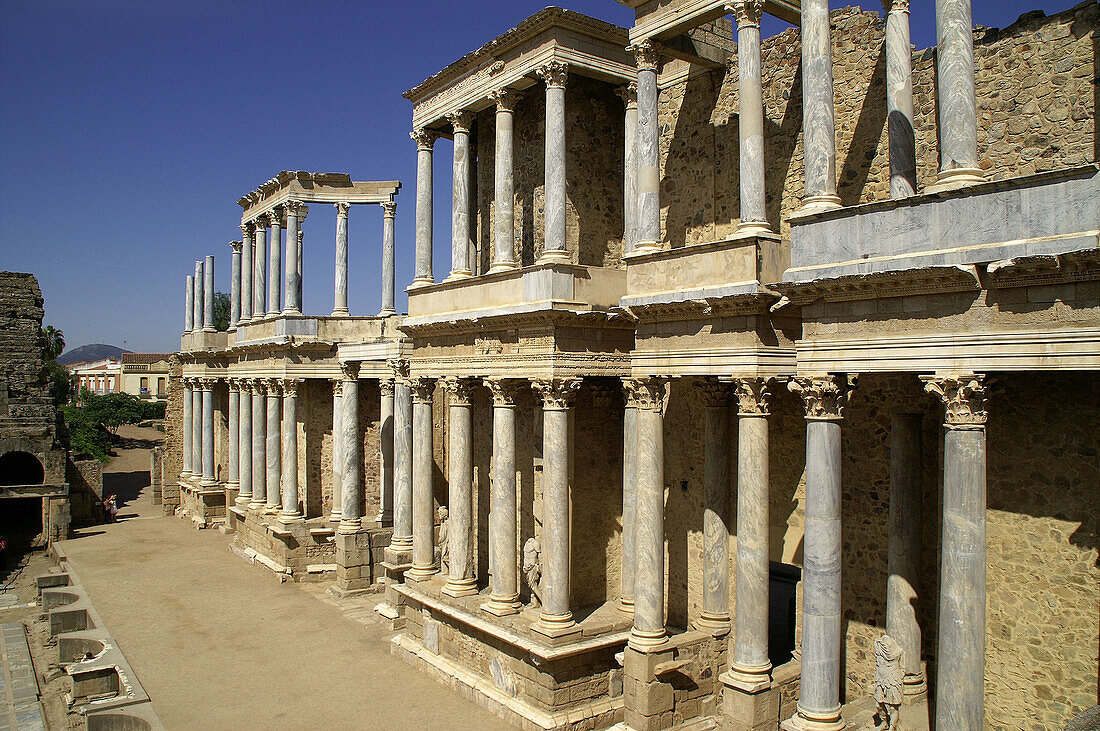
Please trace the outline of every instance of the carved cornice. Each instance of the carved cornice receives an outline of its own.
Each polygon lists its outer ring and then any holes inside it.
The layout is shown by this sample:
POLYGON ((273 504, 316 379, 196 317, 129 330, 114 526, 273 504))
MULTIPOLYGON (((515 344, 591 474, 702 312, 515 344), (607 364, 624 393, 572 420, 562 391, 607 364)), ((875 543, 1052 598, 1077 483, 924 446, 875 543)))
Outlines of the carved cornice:
POLYGON ((395 201, 386 201, 380 204, 385 218, 394 218, 395 216, 397 205, 395 201))
POLYGON ((447 394, 449 405, 454 406, 470 406, 470 401, 473 389, 477 385, 477 381, 472 378, 458 377, 448 377, 440 380, 447 394))
POLYGON ((511 89, 501 88, 492 91, 488 94, 488 98, 495 103, 497 112, 513 112, 516 104, 520 96, 519 93, 511 89))
POLYGON ((495 378, 484 380, 484 384, 491 392, 494 406, 505 407, 511 407, 515 405, 516 399, 521 391, 527 384, 526 379, 512 379, 495 378))
POLYGON ((648 71, 657 72, 660 58, 660 51, 658 46, 652 39, 645 39, 638 43, 628 47, 627 51, 633 53, 635 58, 635 64, 639 71, 643 70, 648 71))
POLYGON ((344 201, 333 204, 336 209, 338 217, 347 217, 351 206, 351 204, 344 201))
POLYGON ((739 378, 732 381, 738 402, 738 414, 746 416, 768 416, 768 409, 772 394, 770 388, 774 379, 768 378, 739 378))
POLYGON ((414 402, 426 403, 430 404, 432 401, 436 383, 435 379, 424 377, 415 377, 410 379, 409 385, 414 402))
POLYGON ((345 381, 354 381, 358 380, 360 368, 360 363, 351 361, 341 362, 340 367, 345 381))
POLYGON ((539 310, 541 311, 479 315, 473 312, 467 317, 423 323, 402 322, 400 330, 412 337, 420 338, 438 335, 452 335, 501 331, 535 326, 544 327, 571 327, 602 328, 618 330, 634 330, 634 318, 622 311, 605 312, 600 311, 539 310))
POLYGON ((926 391, 939 397, 945 408, 944 426, 949 429, 982 429, 987 422, 986 402, 987 390, 983 375, 969 374, 959 374, 945 377, 922 377, 926 391))
POLYGON ((628 405, 641 410, 654 411, 663 414, 667 406, 668 398, 668 379, 664 377, 623 378, 628 405))
POLYGON ((569 408, 582 383, 582 379, 578 378, 547 378, 532 381, 532 387, 542 397, 544 409, 560 410, 569 408))
POLYGON ((561 61, 550 61, 537 69, 536 73, 543 81, 547 87, 556 88, 565 88, 569 65, 561 61))
POLYGON ((394 396, 395 388, 395 384, 394 380, 388 379, 381 379, 379 383, 380 392, 382 397, 386 398, 394 396))
POLYGON ((763 4, 762 0, 737 0, 736 2, 728 3, 725 7, 726 11, 734 16, 738 29, 748 27, 759 27, 763 9, 763 4))
POLYGON ((723 297, 691 299, 672 302, 662 302, 640 305, 631 305, 627 310, 627 314, 636 321, 653 322, 670 322, 752 315, 767 315, 772 304, 780 300, 780 295, 767 289, 754 293, 723 297))
POLYGON ((789 390, 801 396, 805 407, 805 417, 810 420, 842 420, 854 382, 854 377, 842 374, 810 377, 793 377, 788 382, 789 390))
POLYGON ((416 143, 418 151, 424 150, 429 151, 433 149, 435 141, 439 138, 439 133, 435 131, 424 128, 416 128, 409 135, 416 143))
POLYGON ((804 305, 823 299, 829 302, 861 300, 975 290, 982 288, 976 273, 971 268, 950 267, 945 266, 898 271, 825 278, 799 283, 777 283, 770 286, 781 292, 795 305, 804 305))
POLYGON ((297 398, 299 388, 302 383, 302 381, 298 379, 286 379, 282 381, 282 389, 284 397, 297 398))
POLYGON ((474 120, 474 114, 464 110, 447 115, 447 119, 451 123, 454 134, 469 134, 474 120))
POLYGON ((730 402, 731 388, 730 383, 719 381, 716 379, 707 377, 696 380, 694 384, 700 393, 705 406, 708 407, 728 407, 730 402))
POLYGON ((637 104, 637 82, 630 82, 615 89, 616 93, 623 101, 627 108, 636 108, 637 104))
POLYGON ((243 246, 243 241, 231 241, 229 244, 234 253, 238 254, 242 252, 243 246))

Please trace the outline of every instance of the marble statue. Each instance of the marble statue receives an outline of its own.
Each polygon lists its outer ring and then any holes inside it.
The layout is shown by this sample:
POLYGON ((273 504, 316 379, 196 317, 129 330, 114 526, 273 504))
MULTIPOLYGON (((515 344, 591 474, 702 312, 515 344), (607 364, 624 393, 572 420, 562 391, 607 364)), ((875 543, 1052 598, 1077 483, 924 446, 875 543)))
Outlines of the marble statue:
POLYGON ((448 524, 449 516, 448 509, 445 505, 438 508, 437 514, 440 524, 439 530, 438 545, 441 570, 445 565, 449 570, 449 557, 448 524))
POLYGON ((541 606, 541 592, 540 588, 542 567, 541 562, 541 544, 535 537, 531 537, 524 543, 523 554, 523 573, 531 591, 531 606, 536 607, 541 606))
POLYGON ((896 731, 900 728, 898 724, 899 709, 903 699, 903 681, 904 673, 901 662, 902 648, 890 635, 884 635, 873 641, 876 661, 874 695, 877 706, 875 718, 877 731, 896 731))

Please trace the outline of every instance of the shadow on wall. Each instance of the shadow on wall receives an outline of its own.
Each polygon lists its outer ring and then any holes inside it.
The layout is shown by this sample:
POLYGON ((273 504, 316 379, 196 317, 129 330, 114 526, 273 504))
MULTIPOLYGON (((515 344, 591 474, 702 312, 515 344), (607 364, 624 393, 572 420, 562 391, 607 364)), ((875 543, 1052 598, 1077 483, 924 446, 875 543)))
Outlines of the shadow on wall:
POLYGON ((867 183, 886 121, 887 106, 886 93, 886 60, 885 43, 879 49, 870 81, 852 137, 852 142, 840 171, 838 182, 838 194, 844 207, 859 204, 867 183))
POLYGON ((125 473, 110 473, 103 475, 103 495, 115 494, 117 503, 121 507, 134 501, 141 493, 144 488, 150 485, 150 473, 146 471, 134 471, 125 473))

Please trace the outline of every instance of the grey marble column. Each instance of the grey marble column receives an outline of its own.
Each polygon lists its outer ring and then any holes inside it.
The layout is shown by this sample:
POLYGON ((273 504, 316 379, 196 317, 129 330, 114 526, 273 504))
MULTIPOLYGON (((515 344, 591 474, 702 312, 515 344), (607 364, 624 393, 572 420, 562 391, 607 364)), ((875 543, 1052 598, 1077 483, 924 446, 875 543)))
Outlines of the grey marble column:
POLYGON ((304 520, 299 507, 298 457, 297 400, 298 391, 301 381, 287 378, 282 384, 283 397, 282 402, 282 509, 279 516, 279 522, 286 523, 304 520))
POLYGON ((239 489, 239 441, 240 427, 239 423, 240 413, 240 396, 238 378, 227 378, 229 401, 228 426, 229 430, 228 441, 228 478, 226 482, 226 489, 239 489))
POLYGON ((624 102, 624 183, 623 213, 624 217, 623 246, 624 253, 631 253, 637 240, 637 169, 637 139, 638 119, 637 82, 632 82, 617 89, 617 93, 624 102))
POLYGON ((664 496, 663 415, 667 400, 667 378, 639 378, 631 380, 630 385, 637 408, 636 438, 637 450, 635 470, 636 492, 635 525, 635 604, 629 646, 640 652, 651 652, 667 647, 668 641, 664 623, 665 566, 664 559, 664 496))
POLYGON ((417 145, 417 180, 415 226, 415 251, 413 287, 434 282, 432 260, 433 232, 433 147, 439 133, 419 127, 410 134, 417 145))
POLYGON ((244 507, 251 501, 253 492, 252 449, 252 383, 249 378, 238 379, 238 385, 240 390, 239 409, 239 439, 238 443, 239 475, 240 490, 236 499, 236 505, 244 507))
POLYGON ((349 314, 348 303, 348 218, 350 203, 340 202, 335 204, 337 210, 334 303, 333 316, 345 316, 349 314))
POLYGON ((489 95, 496 105, 495 126, 494 188, 495 199, 494 220, 494 241, 490 274, 517 268, 514 246, 515 230, 514 207, 514 170, 513 147, 514 109, 518 94, 508 89, 497 89, 489 95))
POLYGON ((282 399, 282 382, 277 379, 269 379, 267 386, 266 411, 266 497, 265 512, 276 513, 281 506, 282 488, 282 452, 281 443, 282 421, 281 415, 282 399))
POLYGON ((260 321, 266 316, 267 258, 267 246, 266 242, 267 230, 267 215, 258 217, 254 223, 254 255, 253 278, 253 310, 252 321, 260 321))
POLYGON ((637 403, 633 397, 632 379, 623 379, 624 411, 623 477, 622 538, 622 560, 619 610, 631 615, 634 610, 635 556, 636 471, 637 453, 637 403))
POLYGON ((300 227, 299 212, 300 204, 296 201, 288 201, 285 206, 287 223, 286 236, 287 260, 285 286, 285 302, 283 310, 284 314, 301 314, 301 304, 298 299, 300 290, 299 276, 301 276, 298 252, 300 227))
POLYGON ((208 255, 205 259, 205 263, 203 271, 204 280, 203 289, 203 332, 216 332, 213 321, 214 281, 214 255, 208 255))
POLYGON ((193 474, 192 458, 193 454, 193 422, 194 418, 193 409, 193 379, 183 378, 183 425, 182 429, 183 457, 183 465, 180 475, 181 480, 188 480, 193 474))
POLYGON ((472 276, 470 257, 470 166, 471 162, 470 135, 473 116, 466 111, 447 116, 453 129, 452 235, 451 256, 452 260, 451 271, 446 281, 465 278, 472 276))
POLYGON ((356 362, 345 362, 341 364, 343 372, 342 399, 343 412, 341 442, 342 470, 342 513, 338 531, 342 533, 355 533, 362 529, 362 515, 361 504, 363 493, 362 466, 362 439, 359 428, 359 411, 358 378, 360 364, 356 362))
POLYGON ((202 331, 204 322, 204 305, 205 299, 204 290, 205 282, 203 261, 195 261, 193 309, 194 309, 192 332, 198 332, 202 331))
POLYGON ((751 234, 770 233, 765 206, 764 119, 762 91, 760 44, 760 22, 763 5, 762 0, 739 0, 727 6, 734 15, 737 25, 738 92, 739 174, 740 218, 738 232, 751 234))
POLYGON ((984 727, 984 701, 986 614, 986 402, 986 389, 981 375, 967 374, 927 379, 926 389, 939 396, 945 407, 943 463, 943 513, 941 543, 940 598, 938 633, 935 728, 940 729, 976 729, 984 727))
POLYGON ((919 592, 922 520, 922 447, 921 440, 922 414, 898 414, 892 418, 890 442, 890 494, 886 633, 901 645, 906 698, 923 697, 927 688, 921 661, 921 631, 916 614, 919 592))
POLYGON ((435 381, 429 378, 413 378, 410 383, 413 409, 413 452, 412 471, 413 487, 412 520, 412 567, 405 575, 407 579, 423 580, 439 572, 435 562, 434 522, 435 516, 433 492, 433 436, 432 403, 435 381))
POLYGON ((299 207, 299 228, 297 232, 296 240, 297 276, 296 274, 297 288, 296 296, 298 306, 300 311, 304 313, 303 284, 303 262, 304 254, 303 243, 304 233, 302 225, 308 210, 308 206, 303 205, 299 207))
POLYGON ((551 61, 537 70, 545 85, 544 201, 544 247, 539 263, 570 262, 570 256, 567 248, 566 201, 566 165, 567 151, 565 121, 565 85, 568 73, 568 65, 559 61, 551 61))
POLYGON ((910 41, 909 10, 909 0, 883 0, 886 11, 886 92, 887 100, 891 198, 897 199, 915 195, 916 189, 914 115, 912 81, 912 53, 910 41))
POLYGON ((769 528, 769 470, 768 381, 762 378, 743 378, 735 381, 738 408, 737 521, 737 570, 734 650, 729 672, 723 679, 728 685, 748 693, 755 693, 770 687, 769 630, 769 528))
POLYGON ((342 435, 343 429, 342 422, 344 413, 342 397, 343 389, 343 379, 333 379, 332 384, 333 395, 332 414, 333 412, 331 469, 332 475, 332 493, 329 520, 338 524, 342 516, 343 464, 342 435))
POLYGON ((381 307, 379 315, 384 316, 396 314, 395 299, 395 224, 396 202, 391 200, 381 204, 384 216, 383 229, 381 307))
POLYGON ((282 210, 280 206, 272 210, 270 217, 271 228, 269 244, 270 249, 269 262, 268 291, 268 308, 267 313, 269 317, 279 316, 281 310, 282 238, 281 228, 282 224, 282 210))
POLYGON ((412 396, 408 380, 408 362, 400 359, 387 361, 395 376, 394 405, 394 526, 390 547, 398 551, 409 551, 413 543, 413 490, 412 473, 413 439, 412 423, 413 417, 412 396))
POLYGON ((192 400, 192 468, 193 472, 192 479, 197 482, 201 481, 203 466, 203 404, 202 379, 195 379, 192 400))
POLYGON ((518 613, 521 607, 519 600, 518 559, 519 554, 517 520, 515 419, 515 400, 522 381, 510 379, 492 379, 485 382, 493 396, 493 453, 491 462, 489 564, 492 581, 489 601, 480 608, 498 617, 518 613))
POLYGON ((830 25, 828 0, 803 0, 801 7, 802 68, 803 78, 803 130, 805 190, 801 211, 810 212, 840 207, 840 200, 837 194, 834 107, 830 25))
POLYGON ((379 512, 375 519, 379 526, 388 527, 393 525, 394 495, 394 416, 395 384, 392 379, 381 379, 379 383, 381 400, 380 407, 379 502, 379 512))
POLYGON ((936 24, 937 28, 936 69, 937 106, 939 126, 940 168, 936 183, 929 191, 948 190, 985 181, 984 172, 978 167, 977 148, 977 121, 975 87, 972 17, 970 0, 936 0, 936 24))
POLYGON ((241 259, 242 242, 238 241, 234 241, 229 243, 232 249, 231 262, 231 281, 230 304, 231 309, 229 327, 229 331, 235 331, 240 317, 241 302, 240 297, 241 259))
POLYGON ((647 39, 631 47, 634 54, 637 68, 637 88, 638 122, 636 148, 637 179, 636 238, 633 249, 635 253, 648 253, 659 250, 661 241, 660 164, 657 72, 660 54, 655 43, 647 39))
POLYGON ((453 597, 467 596, 477 593, 477 581, 473 561, 472 531, 473 527, 473 477, 471 411, 470 399, 474 381, 464 378, 447 378, 442 381, 448 396, 448 500, 449 505, 447 555, 448 578, 442 592, 453 597))
POLYGON ((194 329, 194 275, 187 275, 186 280, 185 307, 185 324, 184 333, 191 333, 194 329))
POLYGON ((845 727, 841 717, 840 690, 842 629, 841 594, 842 535, 841 530, 841 422, 850 392, 848 378, 841 376, 794 377, 788 384, 790 390, 801 395, 804 401, 807 426, 806 479, 802 631, 801 683, 796 716, 792 719, 799 727, 807 729, 837 729, 845 727))
POLYGON ((237 325, 246 324, 251 320, 253 312, 253 275, 254 253, 252 240, 253 236, 253 228, 251 224, 240 224, 243 242, 242 247, 240 283, 240 316, 237 325))
POLYGON ((252 422, 251 435, 252 439, 251 456, 252 494, 249 509, 262 510, 266 504, 267 472, 266 446, 267 442, 266 431, 267 424, 266 411, 266 382, 262 379, 252 379, 252 422))
MULTIPOLYGON (((703 569, 703 589, 702 606, 694 625, 718 638, 730 632, 729 592, 729 531, 727 526, 730 485, 729 384, 707 377, 696 384, 702 389, 705 407, 704 420, 704 456, 703 569)), ((738 546, 742 536, 738 531, 738 546)))
POLYGON ((215 472, 214 427, 214 413, 213 390, 217 380, 212 378, 205 378, 202 382, 202 486, 208 488, 216 485, 215 472))
POLYGON ((569 465, 572 446, 569 433, 570 411, 573 398, 581 383, 581 379, 545 379, 532 383, 543 400, 543 463, 542 484, 543 506, 541 546, 542 578, 540 586, 542 602, 538 621, 531 626, 532 631, 551 637, 558 637, 578 631, 569 606, 571 546, 570 483, 569 465))

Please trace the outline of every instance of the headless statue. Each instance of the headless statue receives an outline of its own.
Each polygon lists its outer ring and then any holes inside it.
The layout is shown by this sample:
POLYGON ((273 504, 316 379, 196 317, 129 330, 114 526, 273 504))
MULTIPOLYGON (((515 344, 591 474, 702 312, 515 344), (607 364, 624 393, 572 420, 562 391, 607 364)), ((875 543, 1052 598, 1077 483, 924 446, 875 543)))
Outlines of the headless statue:
POLYGON ((903 698, 903 685, 904 671, 901 665, 902 647, 888 635, 884 635, 874 640, 874 647, 876 663, 875 670, 874 696, 877 706, 875 718, 877 731, 896 731, 900 729, 899 722, 900 708, 903 698))
POLYGON ((541 593, 540 589, 541 575, 541 546, 537 538, 531 537, 524 543, 523 554, 523 572, 531 592, 531 607, 541 607, 541 593))

